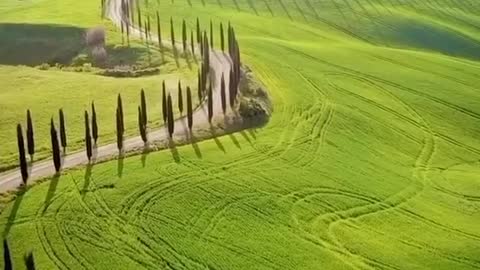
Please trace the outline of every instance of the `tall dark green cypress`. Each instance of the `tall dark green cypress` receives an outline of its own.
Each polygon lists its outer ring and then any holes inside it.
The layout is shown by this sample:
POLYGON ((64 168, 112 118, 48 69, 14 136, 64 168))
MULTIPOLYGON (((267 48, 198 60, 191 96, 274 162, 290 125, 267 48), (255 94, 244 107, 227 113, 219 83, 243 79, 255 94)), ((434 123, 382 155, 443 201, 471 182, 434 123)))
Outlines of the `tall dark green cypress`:
POLYGON ((95 106, 94 102, 92 101, 91 107, 92 113, 92 136, 95 144, 97 144, 98 138, 98 129, 97 118, 95 106))
POLYGON ((163 49, 162 41, 161 28, 159 13, 160 12, 156 11, 157 28, 157 33, 158 43, 161 50, 163 49))
POLYGON ((198 71, 198 81, 197 79, 198 84, 197 88, 198 92, 198 96, 199 102, 201 102, 203 97, 202 92, 202 81, 200 71, 198 71))
POLYGON ((51 141, 52 149, 53 161, 55 169, 57 173, 60 171, 61 167, 61 162, 60 147, 58 139, 58 134, 54 124, 53 118, 51 119, 50 128, 51 141))
POLYGON ((11 257, 10 251, 8 243, 6 239, 4 239, 3 242, 4 265, 4 269, 7 270, 11 270, 13 269, 11 257))
POLYGON ((32 252, 29 252, 24 258, 25 266, 27 270, 35 270, 35 266, 34 257, 32 252))
POLYGON ((147 126, 148 119, 147 110, 146 99, 144 89, 142 89, 141 92, 141 102, 142 118, 143 116, 142 120, 145 126, 147 126))
POLYGON ((146 32, 149 34, 146 36, 150 37, 151 40, 151 25, 150 16, 147 16, 147 23, 146 32))
POLYGON ((197 43, 201 43, 201 32, 199 19, 197 16, 196 23, 196 31, 197 39, 197 43))
POLYGON ((84 114, 85 132, 85 140, 86 154, 89 161, 91 160, 92 156, 92 143, 91 138, 90 125, 89 116, 87 111, 85 111, 84 114))
POLYGON ((117 147, 120 153, 122 151, 123 147, 123 134, 121 121, 121 113, 119 108, 117 106, 116 113, 116 127, 117 147))
POLYGON ((120 130, 123 136, 124 130, 125 132, 124 121, 123 104, 122 99, 120 94, 118 94, 117 101, 117 108, 119 112, 119 116, 120 123, 119 121, 120 126, 120 130))
POLYGON ((187 32, 185 19, 183 19, 182 26, 182 39, 183 51, 186 52, 187 48, 187 32))
POLYGON ((144 115, 143 117, 144 112, 142 110, 140 106, 138 106, 138 119, 139 131, 143 142, 145 143, 147 142, 146 127, 145 123, 143 122, 144 120, 144 115))
POLYGON ((30 110, 27 110, 27 128, 26 132, 27 140, 27 144, 28 152, 33 162, 33 156, 35 152, 35 145, 34 134, 33 121, 32 119, 30 110))
POLYGON ((212 85, 210 82, 208 93, 208 114, 209 122, 211 123, 213 116, 213 96, 212 85))
POLYGON ((224 75, 222 72, 221 81, 221 100, 222 108, 224 115, 226 112, 226 93, 225 84, 224 75))
POLYGON ((141 9, 139 3, 138 5, 138 0, 137 2, 137 6, 136 4, 137 9, 138 23, 138 25, 141 33, 142 30, 142 26, 141 13, 141 9))
POLYGON ((66 150, 67 144, 66 127, 65 122, 65 118, 64 114, 63 109, 60 109, 59 112, 59 121, 60 137, 61 145, 63 149, 64 153, 66 150))
POLYGON ((220 36, 221 46, 221 50, 224 51, 225 43, 224 36, 224 32, 223 25, 224 24, 220 23, 220 36))
POLYGON ((210 22, 210 46, 213 50, 214 46, 213 31, 213 23, 211 19, 210 22))
POLYGON ((183 96, 181 83, 179 80, 178 85, 178 108, 181 114, 183 114, 183 96))
POLYGON ((193 30, 191 30, 190 35, 190 39, 191 51, 192 55, 195 55, 195 48, 194 39, 193 30))
POLYGON ((166 123, 168 114, 167 109, 167 103, 166 92, 166 88, 165 81, 163 81, 162 84, 162 114, 164 123, 166 123))
POLYGON ((169 93, 167 101, 168 111, 168 130, 170 137, 171 138, 172 138, 174 131, 174 116, 173 112, 172 99, 170 94, 169 93))
POLYGON ((172 45, 172 47, 175 51, 176 46, 175 48, 175 35, 174 30, 173 19, 171 16, 170 21, 170 33, 172 45))
POLYGON ((23 183, 26 184, 28 177, 28 170, 26 157, 23 133, 21 124, 17 124, 17 142, 19 154, 19 164, 22 177, 23 183))
POLYGON ((193 125, 193 107, 192 100, 191 91, 190 87, 187 86, 187 112, 188 126, 191 132, 193 125))
POLYGON ((229 77, 229 96, 230 106, 232 109, 233 111, 235 100, 235 95, 234 88, 235 86, 233 69, 231 67, 229 77))

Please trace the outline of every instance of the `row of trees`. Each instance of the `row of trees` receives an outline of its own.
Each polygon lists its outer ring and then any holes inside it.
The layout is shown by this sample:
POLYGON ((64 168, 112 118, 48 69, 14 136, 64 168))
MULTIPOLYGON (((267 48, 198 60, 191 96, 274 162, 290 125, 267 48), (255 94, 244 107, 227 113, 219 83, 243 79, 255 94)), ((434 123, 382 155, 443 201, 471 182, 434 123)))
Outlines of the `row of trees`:
MULTIPOLYGON (((58 172, 61 165, 60 164, 61 155, 60 150, 60 146, 62 147, 64 155, 66 153, 67 145, 67 139, 65 117, 63 109, 59 109, 59 133, 55 127, 53 118, 51 118, 51 128, 50 128, 52 148, 55 166, 58 172)), ((22 126, 19 122, 17 125, 17 142, 19 154, 19 160, 20 170, 22 177, 23 182, 25 185, 29 176, 28 168, 28 164, 26 156, 24 136, 22 126)), ((27 109, 27 127, 26 132, 27 150, 30 157, 30 162, 32 163, 34 159, 35 149, 35 140, 33 123, 31 111, 27 109)))
MULTIPOLYGON (((3 241, 3 253, 4 269, 7 270, 11 270, 13 269, 13 265, 8 242, 5 238, 3 241)), ((28 270, 35 270, 35 266, 33 253, 29 251, 24 257, 25 268, 28 270)))

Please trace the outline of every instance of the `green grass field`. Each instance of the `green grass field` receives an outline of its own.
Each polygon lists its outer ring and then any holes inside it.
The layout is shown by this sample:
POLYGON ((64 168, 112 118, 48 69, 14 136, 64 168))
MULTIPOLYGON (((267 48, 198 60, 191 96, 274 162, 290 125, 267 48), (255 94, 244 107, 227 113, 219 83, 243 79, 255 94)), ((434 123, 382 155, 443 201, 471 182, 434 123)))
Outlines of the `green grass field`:
POLYGON ((86 29, 104 24, 107 30, 107 48, 111 61, 143 65, 148 65, 148 55, 146 46, 139 41, 133 40, 130 49, 122 45, 121 34, 110 22, 101 20, 99 4, 93 1, 35 1, 21 2, 8 0, 0 5, 0 79, 1 83, 0 100, 0 113, 0 171, 18 165, 17 156, 17 145, 11 142, 16 138, 16 124, 21 122, 26 129, 26 110, 30 108, 33 116, 37 147, 36 159, 50 157, 50 139, 49 130, 51 116, 58 124, 58 109, 63 108, 66 114, 67 130, 70 152, 84 148, 84 124, 83 112, 90 109, 91 102, 95 100, 100 130, 100 144, 115 142, 115 112, 117 95, 121 93, 124 104, 127 135, 138 135, 137 118, 137 107, 140 102, 140 91, 143 87, 146 92, 151 129, 164 124, 161 120, 161 85, 163 80, 167 80, 167 86, 176 98, 178 79, 196 88, 196 67, 179 58, 179 68, 170 50, 165 52, 164 59, 158 49, 152 46, 152 65, 160 66, 160 75, 132 78, 115 78, 96 75, 92 73, 63 71, 54 68, 43 70, 33 67, 57 59, 69 60, 75 52, 82 49, 83 35, 86 29))
MULTIPOLYGON (((33 187, 5 206, 0 219, 0 227, 10 243, 15 263, 21 269, 24 253, 32 249, 39 269, 478 269, 480 265, 480 107, 480 4, 474 1, 354 0, 222 0, 150 1, 145 10, 155 11, 158 3, 163 18, 187 19, 190 28, 198 15, 205 28, 211 18, 215 24, 231 22, 237 32, 243 61, 268 88, 274 107, 272 118, 264 128, 237 133, 201 143, 177 148, 180 161, 174 162, 175 151, 168 150, 101 164, 69 172, 33 187)), ((8 0, 26 19, 37 15, 29 4, 8 0)), ((70 13, 88 13, 93 11, 71 8, 70 13)), ((38 1, 38 8, 55 0, 38 1)), ((82 21, 73 16, 64 20, 82 21)), ((53 80, 63 79, 52 74, 53 80)))

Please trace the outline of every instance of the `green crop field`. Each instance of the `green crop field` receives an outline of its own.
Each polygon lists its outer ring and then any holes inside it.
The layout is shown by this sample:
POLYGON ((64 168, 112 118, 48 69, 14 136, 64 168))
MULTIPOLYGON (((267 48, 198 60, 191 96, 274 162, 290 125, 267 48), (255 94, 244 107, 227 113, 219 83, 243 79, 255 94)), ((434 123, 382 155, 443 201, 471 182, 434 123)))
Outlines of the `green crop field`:
MULTIPOLYGON (((195 144, 72 170, 34 186, 4 205, 0 220, 0 228, 9 242, 14 265, 23 270, 23 254, 32 250, 39 269, 480 269, 480 1, 418 0, 151 0, 142 5, 143 13, 159 11, 167 28, 170 15, 177 21, 185 19, 190 30, 198 17, 206 30, 211 19, 217 32, 219 22, 235 26, 243 62, 266 85, 275 110, 268 124, 262 128, 244 131, 195 144)), ((74 25, 91 25, 97 21, 99 1, 3 0, 0 4, 1 21, 54 23, 59 22, 74 25)), ((30 104, 20 96, 9 80, 0 79, 1 143, 15 154, 15 147, 10 145, 14 130, 9 109, 4 112, 5 103, 18 107, 30 104)), ((31 76, 46 76, 57 86, 71 74, 58 74, 0 66, 0 77, 12 78, 7 72, 28 72, 24 83, 40 101, 55 93, 43 84, 30 83, 31 76)), ((132 96, 136 97, 138 88, 153 82, 146 79, 131 82, 132 96)), ((66 107, 72 96, 66 94, 54 105, 66 107)), ((113 89, 117 82, 106 83, 113 89)))

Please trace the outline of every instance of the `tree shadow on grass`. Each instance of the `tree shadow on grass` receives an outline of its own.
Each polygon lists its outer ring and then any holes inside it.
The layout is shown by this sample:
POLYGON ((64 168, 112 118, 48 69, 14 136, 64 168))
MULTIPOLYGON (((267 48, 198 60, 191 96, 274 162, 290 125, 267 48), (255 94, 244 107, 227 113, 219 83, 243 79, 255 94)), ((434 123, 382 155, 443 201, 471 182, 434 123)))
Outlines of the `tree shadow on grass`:
POLYGON ((123 174, 124 164, 124 158, 123 153, 120 153, 117 159, 117 176, 118 178, 122 178, 123 174))
POLYGON ((168 140, 168 146, 172 155, 173 158, 176 163, 180 163, 180 156, 178 150, 174 141, 170 138, 168 140))
POLYGON ((24 186, 21 186, 19 190, 15 199, 15 201, 13 205, 7 220, 4 231, 3 232, 3 238, 5 239, 8 235, 10 231, 11 228, 14 224, 15 219, 24 196, 26 190, 24 186))
POLYGON ((51 203, 58 185, 58 182, 60 178, 60 173, 56 173, 50 181, 49 189, 48 189, 44 204, 44 210, 43 208, 42 214, 44 214, 47 210, 51 203))
POLYGON ((93 165, 92 163, 88 163, 85 170, 84 181, 84 185, 81 191, 82 195, 82 197, 84 197, 88 190, 88 188, 90 184, 92 171, 93 165))

